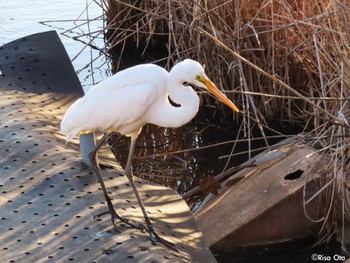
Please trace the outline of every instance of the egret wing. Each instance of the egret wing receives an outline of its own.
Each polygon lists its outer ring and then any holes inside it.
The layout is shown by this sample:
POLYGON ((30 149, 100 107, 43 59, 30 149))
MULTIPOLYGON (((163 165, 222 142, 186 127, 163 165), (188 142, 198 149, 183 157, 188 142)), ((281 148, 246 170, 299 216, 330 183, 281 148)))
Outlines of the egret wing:
POLYGON ((128 135, 138 130, 144 125, 146 121, 144 117, 156 99, 159 94, 156 86, 152 84, 143 84, 135 86, 128 86, 112 91, 108 89, 96 89, 89 91, 88 95, 81 98, 71 105, 64 117, 61 124, 61 129, 62 133, 66 134, 68 140, 80 133, 85 133, 93 130, 108 131, 117 131, 123 134, 128 135))

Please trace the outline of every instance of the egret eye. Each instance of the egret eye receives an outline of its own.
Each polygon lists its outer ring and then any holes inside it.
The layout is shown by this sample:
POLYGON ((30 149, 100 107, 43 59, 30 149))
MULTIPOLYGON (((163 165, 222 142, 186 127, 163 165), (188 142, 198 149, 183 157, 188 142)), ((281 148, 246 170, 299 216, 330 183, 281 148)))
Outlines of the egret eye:
POLYGON ((202 77, 200 77, 202 76, 198 74, 195 76, 196 80, 200 81, 202 77))

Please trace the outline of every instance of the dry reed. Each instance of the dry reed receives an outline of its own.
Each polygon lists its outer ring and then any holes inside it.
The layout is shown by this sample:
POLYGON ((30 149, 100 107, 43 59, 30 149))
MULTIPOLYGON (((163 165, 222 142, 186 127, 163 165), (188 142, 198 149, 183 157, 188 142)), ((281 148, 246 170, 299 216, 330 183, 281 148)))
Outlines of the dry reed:
POLYGON ((335 218, 342 218, 340 225, 350 218, 350 203, 349 198, 350 180, 349 173, 350 169, 349 122, 350 106, 348 102, 350 95, 349 79, 350 75, 349 53, 350 39, 350 5, 348 1, 334 0, 312 1, 260 0, 193 0, 189 1, 173 0, 164 1, 156 0, 141 1, 135 0, 103 0, 107 15, 108 44, 111 51, 117 48, 119 60, 114 64, 116 70, 122 69, 123 52, 127 52, 127 47, 131 45, 141 60, 163 64, 169 68, 178 60, 190 57, 206 65, 209 77, 230 96, 245 114, 232 117, 243 122, 243 133, 249 137, 253 127, 258 126, 263 136, 269 128, 269 121, 277 119, 281 122, 295 123, 303 128, 305 135, 312 134, 315 138, 314 143, 319 145, 324 153, 329 157, 329 163, 325 165, 324 179, 326 187, 321 191, 327 198, 327 213, 323 219, 325 223, 323 230, 327 233, 333 233, 335 229, 330 222, 335 218), (154 49, 158 51, 155 56, 146 56, 154 49), (335 216, 340 210, 341 216, 335 216))

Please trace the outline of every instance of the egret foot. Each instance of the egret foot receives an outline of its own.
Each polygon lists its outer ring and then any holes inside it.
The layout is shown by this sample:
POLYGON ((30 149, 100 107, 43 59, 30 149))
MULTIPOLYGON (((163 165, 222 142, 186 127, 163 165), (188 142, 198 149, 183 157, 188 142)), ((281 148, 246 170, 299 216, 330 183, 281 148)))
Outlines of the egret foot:
POLYGON ((148 225, 147 230, 148 233, 150 237, 150 239, 153 245, 156 245, 157 243, 158 242, 162 244, 168 248, 176 252, 180 252, 179 251, 174 244, 164 239, 157 234, 154 229, 152 225, 148 225))
POLYGON ((122 217, 120 216, 113 210, 114 211, 106 211, 98 214, 94 216, 94 219, 98 218, 104 215, 109 214, 111 215, 111 218, 113 226, 117 229, 116 221, 118 220, 130 227, 141 231, 145 231, 146 229, 146 227, 142 224, 141 223, 137 225, 134 224, 129 222, 131 220, 122 217))

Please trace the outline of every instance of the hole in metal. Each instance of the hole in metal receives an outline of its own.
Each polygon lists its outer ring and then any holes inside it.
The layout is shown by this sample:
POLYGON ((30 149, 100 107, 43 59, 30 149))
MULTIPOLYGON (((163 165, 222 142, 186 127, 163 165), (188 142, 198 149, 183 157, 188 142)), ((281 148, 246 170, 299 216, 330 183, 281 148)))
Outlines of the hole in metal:
POLYGON ((301 177, 304 172, 303 170, 298 169, 297 171, 290 173, 283 178, 286 180, 295 180, 301 177))

